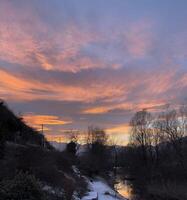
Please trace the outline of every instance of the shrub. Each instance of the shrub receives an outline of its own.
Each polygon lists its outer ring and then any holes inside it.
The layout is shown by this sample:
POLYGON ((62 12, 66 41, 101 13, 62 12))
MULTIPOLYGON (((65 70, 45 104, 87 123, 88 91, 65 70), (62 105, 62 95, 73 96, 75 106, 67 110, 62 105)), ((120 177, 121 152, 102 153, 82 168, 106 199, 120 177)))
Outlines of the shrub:
POLYGON ((44 200, 43 192, 39 183, 34 176, 30 175, 26 173, 19 172, 12 180, 5 180, 0 182, 0 200, 44 200))

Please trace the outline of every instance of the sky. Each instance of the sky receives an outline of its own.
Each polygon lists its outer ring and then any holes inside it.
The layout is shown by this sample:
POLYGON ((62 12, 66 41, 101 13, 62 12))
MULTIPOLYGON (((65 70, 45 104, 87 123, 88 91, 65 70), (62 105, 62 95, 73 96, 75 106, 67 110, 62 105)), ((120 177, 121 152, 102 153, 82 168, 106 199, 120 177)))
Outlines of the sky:
POLYGON ((44 123, 44 132, 49 140, 66 140, 68 130, 79 130, 84 133, 90 125, 104 128, 109 136, 119 143, 124 144, 128 141, 129 128, 128 123, 135 112, 145 108, 152 112, 158 112, 168 105, 175 105, 186 104, 187 98, 187 0, 181 0, 52 0, 0 0, 0 98, 6 101, 10 107, 28 123, 39 129, 44 123))

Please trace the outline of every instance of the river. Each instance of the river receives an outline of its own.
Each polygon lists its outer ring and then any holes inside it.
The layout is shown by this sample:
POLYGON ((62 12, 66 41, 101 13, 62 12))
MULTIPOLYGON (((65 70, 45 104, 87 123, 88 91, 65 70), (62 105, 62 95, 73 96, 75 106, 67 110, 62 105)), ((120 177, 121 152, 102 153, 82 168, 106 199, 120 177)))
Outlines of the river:
POLYGON ((134 192, 134 191, 132 182, 128 180, 124 180, 118 179, 117 183, 115 184, 115 188, 118 193, 129 200, 134 200, 136 197, 136 200, 138 196, 139 195, 134 192))

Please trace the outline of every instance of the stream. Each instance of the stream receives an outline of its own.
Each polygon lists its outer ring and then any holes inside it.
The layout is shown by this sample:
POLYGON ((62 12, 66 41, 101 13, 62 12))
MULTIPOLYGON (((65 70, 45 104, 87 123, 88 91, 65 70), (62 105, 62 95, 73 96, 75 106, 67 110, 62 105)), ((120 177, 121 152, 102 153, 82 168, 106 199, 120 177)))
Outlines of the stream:
POLYGON ((138 194, 134 192, 132 181, 126 180, 124 180, 118 179, 117 183, 115 184, 115 188, 118 193, 122 196, 128 199, 128 200, 132 200, 137 199, 138 195, 139 196, 138 194))

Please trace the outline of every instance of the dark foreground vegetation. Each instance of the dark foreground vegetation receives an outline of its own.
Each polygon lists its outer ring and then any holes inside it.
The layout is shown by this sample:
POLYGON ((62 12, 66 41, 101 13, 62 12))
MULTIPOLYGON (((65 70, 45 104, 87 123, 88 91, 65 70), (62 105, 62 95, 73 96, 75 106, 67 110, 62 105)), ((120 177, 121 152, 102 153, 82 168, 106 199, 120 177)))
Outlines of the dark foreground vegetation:
POLYGON ((27 125, 23 120, 12 113, 12 112, 2 101, 0 104, 0 200, 60 200, 64 199, 68 200, 73 199, 73 195, 82 196, 86 190, 87 186, 85 180, 74 171, 72 166, 75 164, 76 160, 71 152, 66 151, 60 152, 56 150, 48 143, 43 135, 27 125))
POLYGON ((67 200, 80 199, 88 190, 87 184, 85 176, 92 178, 96 176, 101 176, 105 178, 111 186, 114 186, 119 176, 123 180, 127 179, 132 181, 134 193, 137 194, 137 198, 145 200, 183 200, 187 199, 187 139, 186 135, 187 123, 187 108, 183 107, 176 110, 167 110, 160 114, 153 115, 145 110, 136 113, 130 123, 132 128, 130 141, 128 146, 122 147, 114 145, 108 145, 109 142, 104 130, 93 127, 88 128, 85 144, 81 146, 78 143, 78 133, 69 133, 70 137, 70 141, 62 152, 55 149, 50 145, 42 134, 27 125, 22 118, 18 117, 12 113, 5 103, 1 102, 0 105, 0 200, 67 200))

